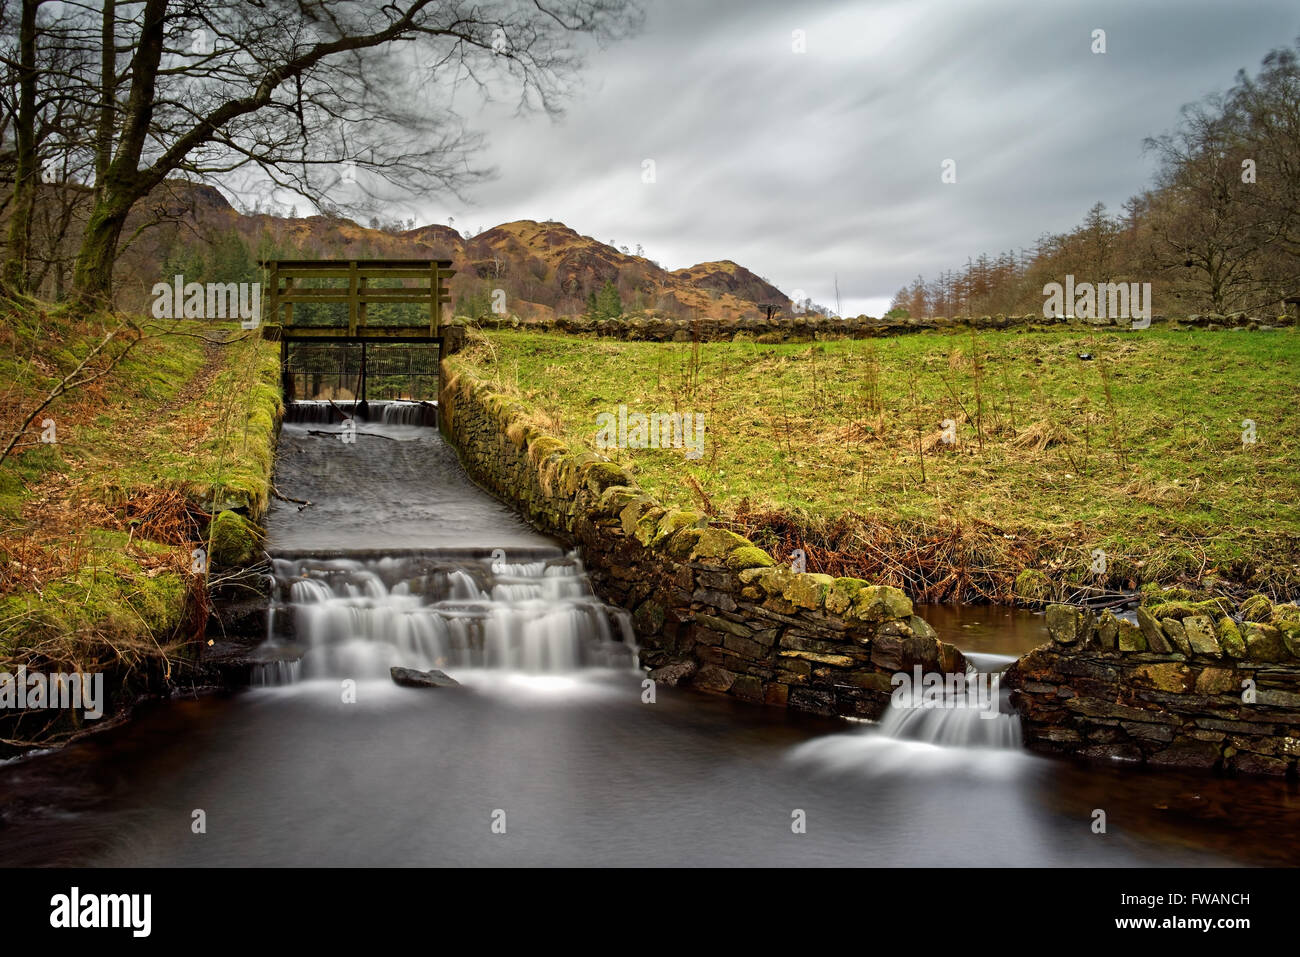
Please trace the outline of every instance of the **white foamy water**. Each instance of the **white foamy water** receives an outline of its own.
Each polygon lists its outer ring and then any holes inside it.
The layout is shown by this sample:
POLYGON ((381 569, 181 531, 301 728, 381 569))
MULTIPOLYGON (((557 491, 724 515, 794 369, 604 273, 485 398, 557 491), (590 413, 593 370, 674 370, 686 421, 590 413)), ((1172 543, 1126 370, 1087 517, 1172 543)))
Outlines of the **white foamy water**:
POLYGON ((833 773, 856 772, 882 776, 898 773, 968 773, 982 777, 1015 774, 1025 760, 1020 718, 1010 707, 1005 689, 1000 688, 1000 672, 1016 659, 1009 655, 967 654, 968 670, 958 691, 951 678, 928 694, 920 687, 911 687, 910 693, 898 694, 878 722, 853 733, 824 736, 794 748, 789 757, 794 763, 833 773))
POLYGON ((572 557, 509 564, 461 558, 444 560, 432 554, 369 559, 327 558, 275 559, 274 564, 275 591, 268 613, 268 638, 258 653, 265 662, 255 669, 254 685, 280 685, 323 678, 386 679, 392 666, 426 670, 490 669, 538 675, 563 674, 589 668, 632 668, 636 660, 628 616, 596 599, 581 563, 572 557))

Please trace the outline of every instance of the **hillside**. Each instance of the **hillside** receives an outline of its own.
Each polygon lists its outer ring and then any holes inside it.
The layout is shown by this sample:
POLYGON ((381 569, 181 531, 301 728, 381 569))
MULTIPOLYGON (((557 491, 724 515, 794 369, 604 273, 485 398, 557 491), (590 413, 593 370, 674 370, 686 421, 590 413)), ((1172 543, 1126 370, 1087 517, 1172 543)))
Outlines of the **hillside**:
POLYGON ((428 225, 406 230, 363 226, 341 217, 319 215, 298 218, 240 213, 213 187, 172 182, 165 196, 138 215, 165 220, 146 231, 120 261, 119 276, 126 307, 144 308, 150 287, 163 276, 185 265, 199 280, 236 280, 263 256, 342 257, 430 257, 451 259, 458 273, 450 285, 458 313, 486 313, 495 289, 505 289, 509 313, 535 319, 584 313, 588 297, 610 282, 617 286, 626 314, 651 314, 688 318, 732 319, 764 313, 759 304, 774 303, 787 311, 792 304, 784 292, 732 261, 703 263, 670 272, 654 262, 583 235, 560 222, 523 220, 500 224, 469 239, 448 226, 428 225))
MULTIPOLYGON (((0 473, 0 670, 74 666, 111 673, 113 709, 129 705, 133 695, 119 693, 117 683, 154 692, 191 677, 198 636, 202 636, 208 601, 194 563, 201 554, 219 574, 251 556, 247 519, 257 520, 267 506, 274 434, 280 406, 276 347, 229 324, 213 324, 202 339, 182 323, 123 325, 124 316, 88 315, 67 307, 25 303, 5 306, 0 335, 0 427, 7 439, 21 432, 0 473), (47 405, 23 430, 25 418, 84 359, 79 384, 47 405)), ((5 715, 1 746, 71 732, 57 712, 5 715)))

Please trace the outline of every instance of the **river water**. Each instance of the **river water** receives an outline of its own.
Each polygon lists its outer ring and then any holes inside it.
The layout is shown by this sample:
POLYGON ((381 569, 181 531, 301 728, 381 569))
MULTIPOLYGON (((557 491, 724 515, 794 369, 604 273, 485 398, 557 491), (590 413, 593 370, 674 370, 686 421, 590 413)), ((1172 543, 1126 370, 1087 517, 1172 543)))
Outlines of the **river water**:
MULTIPOLYGON (((827 720, 661 686, 647 702, 625 615, 594 597, 579 561, 471 484, 434 429, 404 424, 397 410, 379 410, 345 442, 340 427, 320 412, 302 413, 283 430, 276 480, 281 492, 314 505, 277 504, 269 519, 276 583, 257 688, 148 706, 136 719, 64 749, 0 766, 0 865, 1084 865, 1195 865, 1300 863, 1300 793, 1286 783, 1081 765, 1022 752, 1014 716, 983 717, 973 710, 891 710, 879 724, 827 720), (392 665, 445 670, 461 687, 399 688, 387 676, 392 665), (1106 833, 1093 833, 1097 810, 1105 811, 1106 833)), ((987 673, 1044 640, 1041 616, 1007 609, 928 607, 920 612, 987 673)))

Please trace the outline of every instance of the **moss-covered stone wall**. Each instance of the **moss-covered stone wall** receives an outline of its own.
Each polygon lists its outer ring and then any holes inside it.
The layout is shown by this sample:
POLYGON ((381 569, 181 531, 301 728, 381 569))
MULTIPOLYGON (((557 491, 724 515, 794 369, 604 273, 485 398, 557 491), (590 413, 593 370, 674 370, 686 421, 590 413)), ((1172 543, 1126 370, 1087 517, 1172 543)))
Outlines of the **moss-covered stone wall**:
POLYGON ((1300 607, 1256 596, 1235 609, 1222 600, 1202 602, 1171 601, 1139 607, 1136 624, 1107 612, 1099 616, 1073 606, 1053 605, 1046 610, 1051 641, 1017 661, 1008 677, 1029 748, 1160 766, 1211 768, 1231 772, 1295 776, 1300 749, 1300 607))
POLYGON ((631 610, 642 661, 655 679, 748 700, 828 715, 879 717, 890 701, 892 674, 919 666, 930 672, 965 671, 964 657, 915 614, 910 599, 899 590, 852 579, 791 571, 741 535, 711 525, 697 513, 665 508, 639 488, 632 475, 589 451, 575 452, 527 421, 527 407, 444 363, 440 424, 476 481, 519 510, 539 528, 579 547, 594 585, 604 600, 631 610))

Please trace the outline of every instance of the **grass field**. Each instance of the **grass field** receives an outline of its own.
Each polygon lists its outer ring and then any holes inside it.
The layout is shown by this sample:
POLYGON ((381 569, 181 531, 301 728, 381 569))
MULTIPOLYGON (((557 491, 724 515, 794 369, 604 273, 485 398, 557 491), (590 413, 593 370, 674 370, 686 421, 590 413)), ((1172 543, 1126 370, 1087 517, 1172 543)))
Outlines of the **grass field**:
MULTIPOLYGON (((183 322, 168 335, 154 324, 141 327, 143 335, 113 369, 56 399, 27 429, 13 454, 0 465, 0 665, 51 662, 93 669, 98 661, 111 660, 127 668, 149 661, 166 661, 173 641, 182 641, 187 594, 202 595, 191 572, 192 554, 212 510, 247 503, 256 511, 264 507, 273 450, 273 417, 279 404, 277 349, 254 335, 221 347, 202 338, 240 330, 183 322)), ((100 342, 120 317, 75 315, 63 308, 34 303, 8 312, 0 339, 0 422, 6 444, 31 409, 100 342)), ((87 366, 82 376, 108 369, 109 359, 101 356, 87 366)), ((108 350, 114 354, 137 333, 129 330, 108 350)))
POLYGON ((1183 581, 1292 594, 1300 581, 1300 336, 1294 331, 995 332, 909 335, 892 339, 763 345, 748 342, 654 344, 507 332, 479 335, 454 362, 529 402, 541 424, 571 444, 594 449, 601 412, 692 412, 706 417, 703 456, 692 461, 679 449, 612 449, 602 453, 632 468, 642 486, 667 503, 704 510, 782 556, 803 547, 810 569, 886 581, 929 599, 1008 598, 1022 569, 1041 571, 1052 579, 1119 585, 1183 581))

